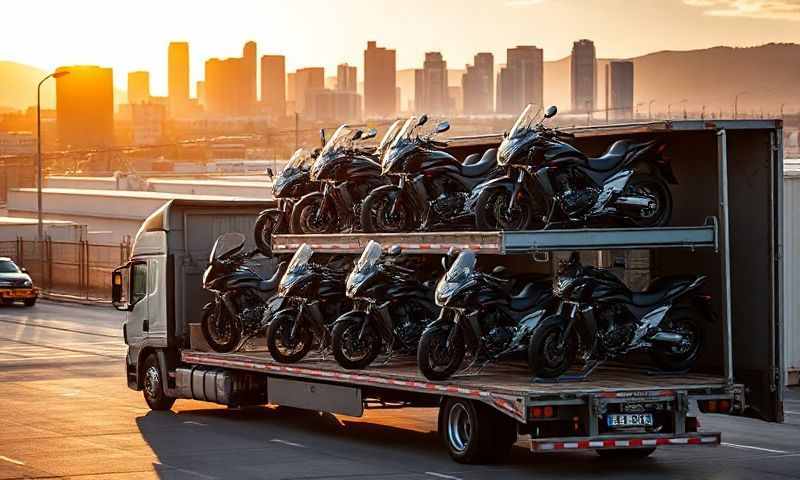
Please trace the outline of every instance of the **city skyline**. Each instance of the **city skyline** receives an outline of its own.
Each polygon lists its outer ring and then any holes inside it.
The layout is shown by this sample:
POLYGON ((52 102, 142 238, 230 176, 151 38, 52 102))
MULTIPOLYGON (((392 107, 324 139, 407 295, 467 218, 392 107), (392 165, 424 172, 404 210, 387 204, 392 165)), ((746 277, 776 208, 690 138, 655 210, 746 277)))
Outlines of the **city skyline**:
MULTIPOLYGON (((792 8, 776 9, 777 1, 673 0, 626 3, 621 0, 595 1, 514 0, 501 2, 476 2, 453 22, 448 11, 452 1, 446 0, 426 7, 424 16, 415 15, 416 8, 399 9, 389 2, 371 2, 368 9, 362 0, 345 0, 334 5, 319 1, 308 2, 316 14, 300 22, 302 13, 278 2, 266 2, 238 7, 239 1, 233 0, 224 11, 211 13, 204 2, 195 2, 190 10, 171 4, 158 4, 159 15, 152 15, 146 5, 136 10, 149 14, 147 35, 135 35, 137 12, 131 12, 133 22, 120 22, 107 8, 98 8, 85 18, 74 18, 75 2, 65 5, 53 3, 40 27, 51 33, 40 41, 18 42, 25 22, 12 23, 0 32, 0 40, 9 47, 1 60, 14 61, 46 70, 73 64, 103 65, 114 69, 114 85, 121 87, 130 71, 147 70, 151 75, 151 95, 162 96, 167 94, 166 62, 161 60, 165 43, 184 40, 190 44, 190 96, 197 96, 194 86, 202 77, 204 59, 240 55, 242 43, 248 39, 259 43, 260 53, 286 56, 286 71, 318 65, 331 72, 342 62, 360 66, 364 43, 371 39, 397 52, 397 69, 418 68, 426 51, 440 51, 451 66, 459 68, 471 63, 475 52, 489 52, 501 60, 508 45, 535 45, 544 50, 544 61, 565 58, 575 38, 590 38, 598 45, 597 58, 627 58, 661 50, 685 50, 719 45, 748 46, 772 42, 800 42, 800 12, 792 8), (327 12, 340 15, 341 24, 331 28, 349 32, 345 35, 330 35, 322 44, 298 30, 320 32, 327 12), (489 17, 505 27, 490 35, 468 36, 446 34, 451 30, 461 32, 477 29, 489 17), (425 35, 412 35, 401 27, 413 18, 416 32, 428 26, 442 30, 439 42, 432 46, 425 35), (608 12, 615 12, 614 3, 625 3, 625 23, 620 23, 608 12), (387 10, 401 22, 371 22, 375 18, 386 18, 387 10), (620 42, 619 37, 637 37, 637 42, 620 42), (209 25, 217 25, 213 35, 207 34, 209 25), (236 23, 231 21, 231 15, 238 15, 236 23), (183 18, 179 24, 169 18, 183 18), (352 10, 352 16, 340 14, 352 10)), ((11 10, 24 17, 33 6, 18 3, 11 10)), ((96 4, 91 0, 81 0, 85 7, 96 4)), ((359 82, 363 79, 363 68, 359 70, 359 82)))

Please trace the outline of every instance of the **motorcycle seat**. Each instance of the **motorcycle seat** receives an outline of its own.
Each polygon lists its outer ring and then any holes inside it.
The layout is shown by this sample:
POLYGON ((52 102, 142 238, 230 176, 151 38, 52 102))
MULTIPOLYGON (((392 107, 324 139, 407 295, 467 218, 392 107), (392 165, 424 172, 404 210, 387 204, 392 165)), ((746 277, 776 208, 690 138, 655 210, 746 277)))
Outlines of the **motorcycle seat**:
POLYGON ((264 292, 273 291, 277 290, 280 280, 284 272, 286 266, 286 262, 282 262, 278 267, 274 273, 269 279, 265 279, 259 282, 258 286, 258 290, 264 292))
POLYGON ((662 302, 677 294, 685 292, 688 287, 698 279, 694 276, 678 275, 680 276, 674 276, 659 278, 652 282, 644 292, 635 292, 631 294, 631 303, 636 306, 647 307, 662 302))
POLYGON ((477 163, 468 164, 464 163, 461 170, 464 177, 477 177, 485 175, 488 172, 496 165, 497 159, 497 149, 493 148, 486 151, 477 163))
POLYGON ((612 144, 605 154, 599 157, 591 158, 588 159, 588 167, 593 170, 598 171, 608 171, 617 167, 626 156, 630 148, 631 144, 631 140, 618 140, 612 144))
POLYGON ((536 283, 528 283, 518 294, 511 297, 509 303, 509 308, 514 311, 519 312, 529 310, 540 304, 548 293, 548 288, 536 283))
POLYGON ((476 163, 480 160, 481 156, 479 154, 475 153, 467 156, 462 163, 464 164, 462 165, 472 165, 476 163))

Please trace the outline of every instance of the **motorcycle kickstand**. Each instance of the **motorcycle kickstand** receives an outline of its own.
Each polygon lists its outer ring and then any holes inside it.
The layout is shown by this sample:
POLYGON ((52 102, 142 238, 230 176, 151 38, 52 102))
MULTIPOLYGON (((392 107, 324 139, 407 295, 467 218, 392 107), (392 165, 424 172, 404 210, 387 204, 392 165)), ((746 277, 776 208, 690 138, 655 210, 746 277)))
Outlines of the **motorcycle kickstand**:
POLYGON ((586 381, 594 370, 604 362, 595 360, 585 365, 583 370, 575 374, 569 375, 564 375, 554 378, 548 378, 534 377, 532 380, 533 383, 541 383, 546 384, 578 382, 586 381))

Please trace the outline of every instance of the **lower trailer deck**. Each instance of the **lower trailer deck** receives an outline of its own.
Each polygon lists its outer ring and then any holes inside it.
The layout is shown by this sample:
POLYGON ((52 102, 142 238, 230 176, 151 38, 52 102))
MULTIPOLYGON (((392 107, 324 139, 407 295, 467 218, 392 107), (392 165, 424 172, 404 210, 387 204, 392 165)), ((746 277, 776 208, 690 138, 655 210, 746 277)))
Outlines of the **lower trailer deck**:
POLYGON ((332 359, 310 358, 295 364, 282 364, 274 361, 267 352, 221 353, 186 350, 181 353, 182 361, 188 364, 200 365, 263 373, 305 381, 329 383, 355 387, 366 387, 478 399, 522 421, 526 421, 527 408, 538 402, 569 404, 585 404, 590 398, 599 397, 609 401, 641 399, 669 399, 681 394, 688 398, 735 397, 736 386, 727 384, 724 376, 699 373, 655 374, 619 366, 600 366, 583 381, 547 383, 534 381, 522 363, 506 363, 487 366, 478 373, 459 374, 444 382, 431 382, 420 373, 413 357, 395 358, 385 364, 377 362, 365 370, 345 370, 332 359))

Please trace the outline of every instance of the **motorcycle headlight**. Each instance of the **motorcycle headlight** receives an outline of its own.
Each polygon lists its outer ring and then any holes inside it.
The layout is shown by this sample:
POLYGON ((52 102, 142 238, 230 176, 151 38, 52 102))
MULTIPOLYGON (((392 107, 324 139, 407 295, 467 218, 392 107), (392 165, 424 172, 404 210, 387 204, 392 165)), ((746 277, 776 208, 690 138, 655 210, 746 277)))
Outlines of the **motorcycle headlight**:
POLYGON ((560 277, 555 283, 553 290, 553 294, 559 297, 563 297, 573 285, 575 280, 574 278, 566 277, 560 277))
POLYGON ((22 283, 23 287, 32 287, 32 282, 29 278, 22 283))

